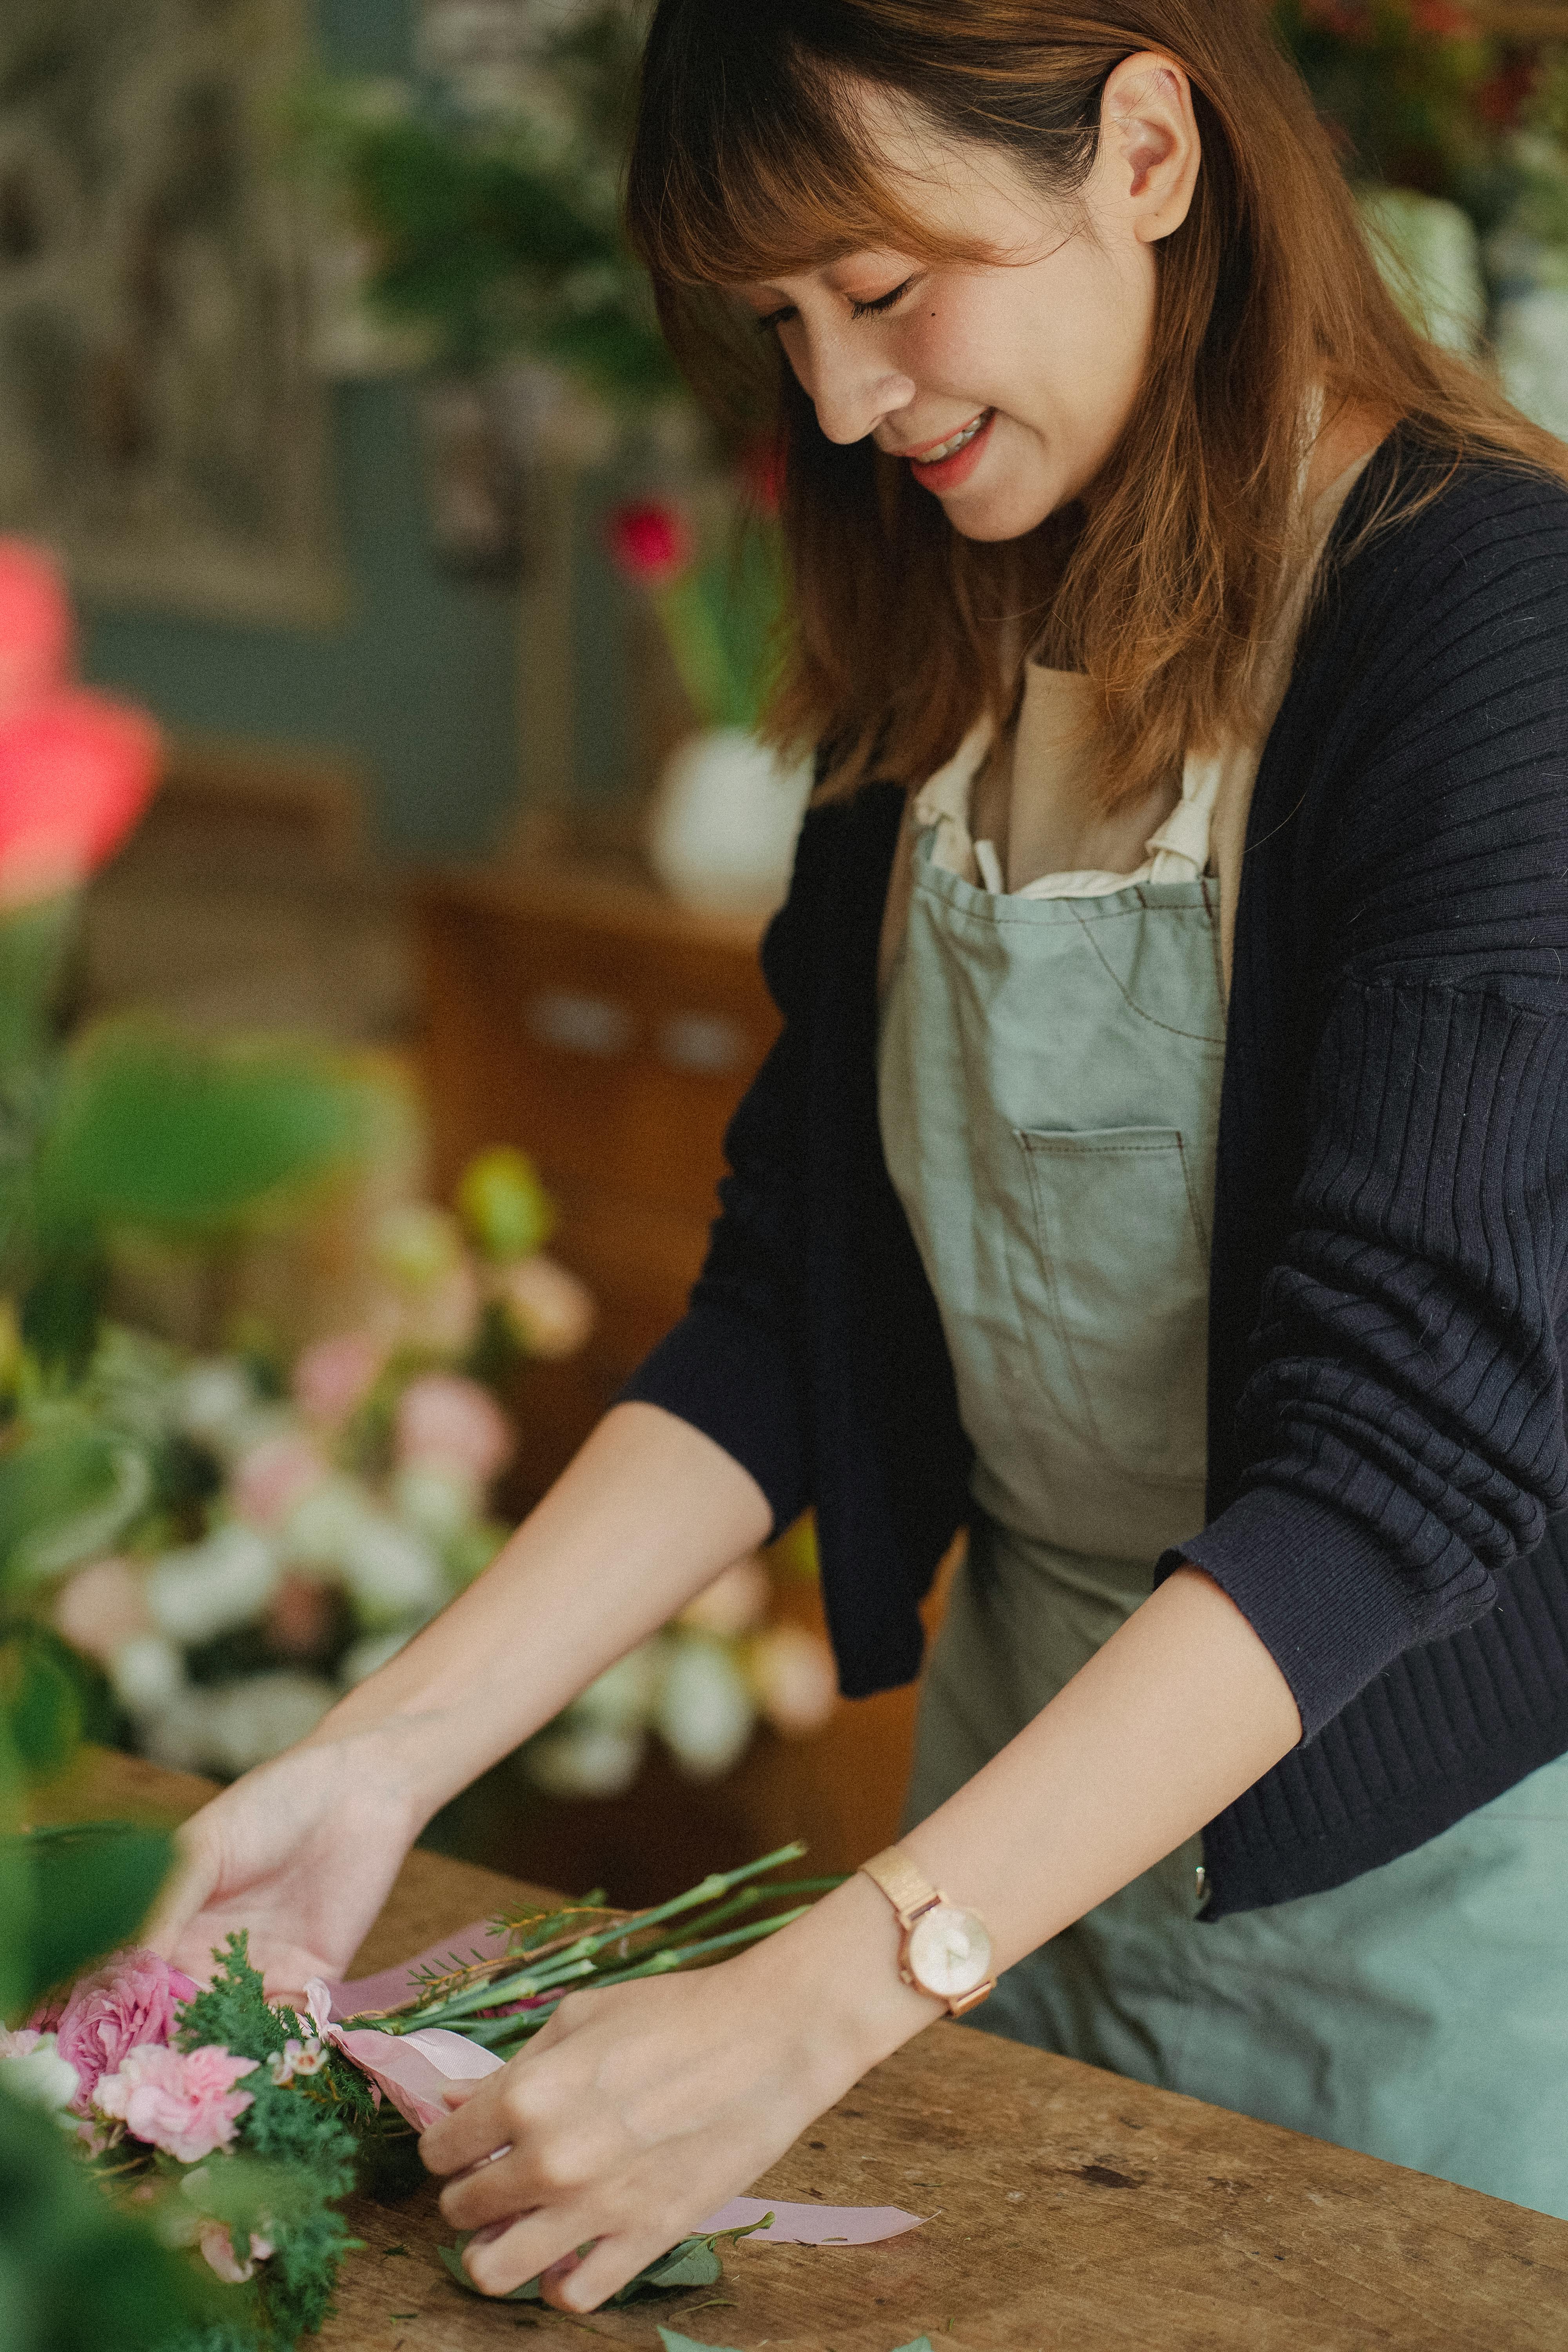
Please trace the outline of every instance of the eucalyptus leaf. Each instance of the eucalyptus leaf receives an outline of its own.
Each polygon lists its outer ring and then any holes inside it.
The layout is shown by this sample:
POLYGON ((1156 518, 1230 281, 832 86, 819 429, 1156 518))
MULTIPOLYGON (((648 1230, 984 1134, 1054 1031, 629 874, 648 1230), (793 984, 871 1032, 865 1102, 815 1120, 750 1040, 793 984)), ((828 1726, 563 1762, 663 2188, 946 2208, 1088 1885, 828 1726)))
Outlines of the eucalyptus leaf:
POLYGON ((660 2325, 658 2331, 664 2352, 737 2352, 737 2347, 730 2347, 711 2346, 660 2325))

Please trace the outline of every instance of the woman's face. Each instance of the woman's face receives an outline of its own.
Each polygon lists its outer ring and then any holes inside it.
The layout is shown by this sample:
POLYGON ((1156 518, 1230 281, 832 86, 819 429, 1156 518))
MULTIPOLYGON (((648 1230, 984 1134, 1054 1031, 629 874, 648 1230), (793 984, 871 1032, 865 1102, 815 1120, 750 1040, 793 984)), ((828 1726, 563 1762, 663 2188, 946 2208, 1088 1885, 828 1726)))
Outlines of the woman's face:
POLYGON ((931 263, 889 248, 858 252, 816 268, 739 289, 760 320, 770 322, 828 438, 848 444, 871 435, 881 450, 908 461, 916 480, 938 498, 956 531, 978 541, 1020 537, 1090 488, 1128 423, 1144 374, 1155 311, 1155 243, 1184 218, 1199 163, 1186 77, 1167 60, 1143 56, 1122 61, 1107 84, 1098 158, 1085 187, 1068 204, 1052 204, 1004 150, 938 141, 874 92, 863 100, 878 145, 910 214, 938 240, 960 238, 998 257, 993 263, 931 263))

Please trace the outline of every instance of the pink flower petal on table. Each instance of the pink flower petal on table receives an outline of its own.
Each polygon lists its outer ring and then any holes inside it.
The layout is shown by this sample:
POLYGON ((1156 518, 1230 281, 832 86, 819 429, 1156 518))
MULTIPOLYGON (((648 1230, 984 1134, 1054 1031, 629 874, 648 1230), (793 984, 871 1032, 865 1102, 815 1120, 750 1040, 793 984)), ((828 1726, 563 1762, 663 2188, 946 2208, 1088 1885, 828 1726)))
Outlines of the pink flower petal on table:
POLYGON ((705 2235, 751 2227, 771 2212, 774 2218, 769 2229, 755 2231, 752 2241, 816 2245, 836 2242, 861 2245, 879 2242, 921 2225, 924 2219, 893 2207, 830 2206, 742 2197, 731 2200, 715 2214, 697 2225, 697 2232, 705 2235))

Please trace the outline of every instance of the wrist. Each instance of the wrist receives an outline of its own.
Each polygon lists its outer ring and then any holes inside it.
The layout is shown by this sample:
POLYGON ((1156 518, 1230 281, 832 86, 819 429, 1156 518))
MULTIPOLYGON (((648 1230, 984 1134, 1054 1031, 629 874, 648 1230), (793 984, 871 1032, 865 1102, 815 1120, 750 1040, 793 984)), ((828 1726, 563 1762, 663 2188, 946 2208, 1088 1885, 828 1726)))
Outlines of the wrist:
POLYGON ((436 1812, 464 1783, 450 1783, 450 1763, 442 1768, 439 1738, 432 1740, 428 1721, 393 1714, 356 1722, 352 1714, 353 1693, 299 1743, 302 1748, 331 1749, 346 1803, 374 1817, 379 1829, 412 1845, 436 1812))
POLYGON ((849 2085, 944 2012, 942 2002, 900 1979, 899 1965, 900 1929, 889 1902, 872 1882, 858 1874, 816 1904, 808 1915, 748 1952, 745 1964, 754 1971, 761 2000, 778 2013, 794 2015, 803 2023, 803 2062, 821 2095, 816 2112, 837 2099, 849 2085))

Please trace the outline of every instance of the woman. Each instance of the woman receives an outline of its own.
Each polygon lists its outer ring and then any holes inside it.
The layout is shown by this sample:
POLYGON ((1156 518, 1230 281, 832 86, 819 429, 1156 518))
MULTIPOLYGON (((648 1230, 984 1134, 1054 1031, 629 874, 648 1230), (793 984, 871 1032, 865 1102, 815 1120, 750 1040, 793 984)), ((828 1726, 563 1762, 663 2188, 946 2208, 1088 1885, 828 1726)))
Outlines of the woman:
POLYGON ((876 2060, 1003 1977, 981 2022, 1568 2215, 1563 1852, 1568 1788, 1568 1580, 1545 1522, 1568 1501, 1557 1314, 1568 1250, 1567 519, 1563 451, 1408 328, 1381 287, 1324 139, 1246 0, 661 0, 649 41, 629 208, 679 349, 711 378, 760 349, 781 390, 797 615, 776 726, 823 742, 823 786, 763 961, 786 1025, 731 1133, 732 1172, 693 1306, 484 1580, 294 1749, 199 1815, 161 1935, 191 1965, 239 1923, 279 1986, 342 1969, 423 1822, 735 1559, 815 1502, 841 1676, 858 1694, 916 1671, 919 1598, 961 1520, 970 1546, 925 1689, 906 1834, 795 1927, 705 1975, 568 1999, 544 2034, 421 2143, 486 2292, 547 2272, 550 2300, 584 2311, 774 2158, 876 2060))

